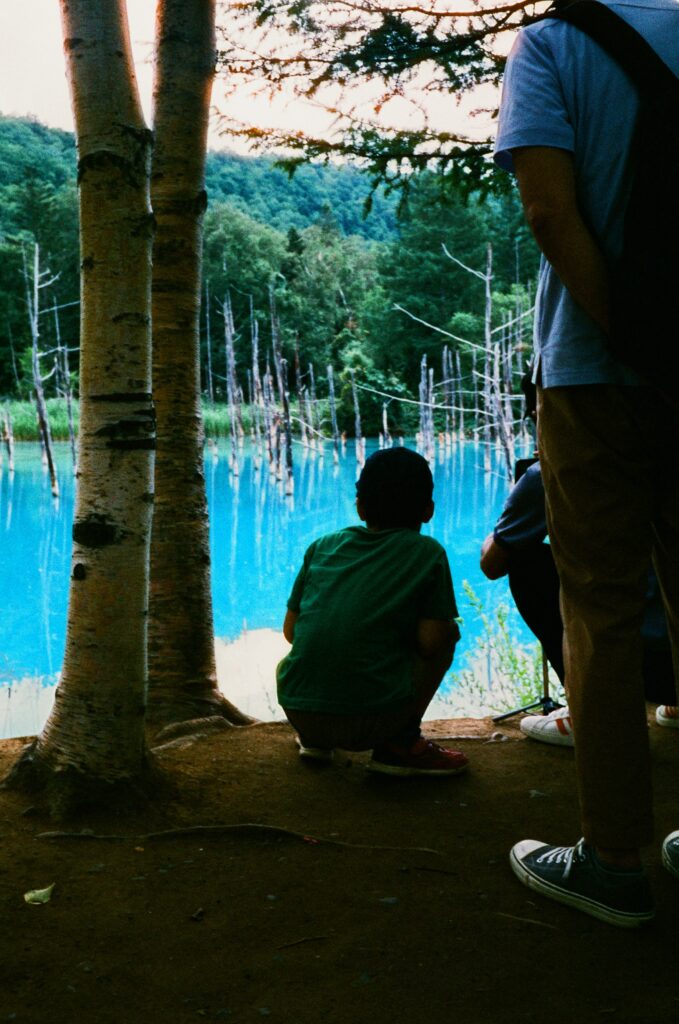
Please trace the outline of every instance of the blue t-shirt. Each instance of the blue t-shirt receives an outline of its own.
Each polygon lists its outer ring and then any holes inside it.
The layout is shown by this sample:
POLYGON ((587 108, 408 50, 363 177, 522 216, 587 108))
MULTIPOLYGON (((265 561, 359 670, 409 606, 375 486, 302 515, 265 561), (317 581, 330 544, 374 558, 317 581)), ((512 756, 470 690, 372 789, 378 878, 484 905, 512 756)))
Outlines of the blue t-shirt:
MULTIPOLYGON (((552 147, 573 152, 580 209, 608 260, 617 257, 622 244, 623 218, 630 185, 628 158, 638 104, 635 88, 622 70, 590 37, 572 25, 549 18, 520 31, 509 57, 503 85, 495 158, 500 167, 512 171, 511 149, 528 146, 552 147)), ((572 298, 543 257, 540 270, 536 300, 535 341, 542 386, 606 383, 635 384, 640 378, 609 356, 603 333, 572 298)), ((675 0, 616 0, 607 4, 645 37, 675 74, 679 75, 679 3, 675 0)))
POLYGON ((509 551, 518 551, 544 541, 547 535, 547 530, 544 487, 539 462, 535 462, 523 474, 511 490, 494 530, 494 539, 503 548, 509 551))

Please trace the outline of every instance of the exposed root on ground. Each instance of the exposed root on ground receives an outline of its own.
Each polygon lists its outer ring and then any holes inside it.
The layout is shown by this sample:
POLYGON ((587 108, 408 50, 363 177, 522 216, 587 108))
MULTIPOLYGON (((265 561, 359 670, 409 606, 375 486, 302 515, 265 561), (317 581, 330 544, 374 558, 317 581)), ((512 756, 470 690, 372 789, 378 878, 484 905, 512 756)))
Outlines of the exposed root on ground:
POLYGON ((150 833, 127 835, 98 835, 88 831, 78 832, 52 831, 37 834, 38 839, 55 839, 122 842, 129 841, 154 841, 196 836, 203 838, 218 837, 224 835, 239 835, 259 838, 270 836, 294 839, 313 845, 323 845, 354 849, 419 853, 425 853, 440 856, 440 851, 423 847, 386 846, 379 845, 352 843, 331 838, 319 837, 282 827, 258 823, 240 823, 221 825, 200 825, 176 828, 150 833))
POLYGON ((180 695, 172 697, 150 693, 146 713, 147 732, 153 745, 190 733, 205 733, 220 727, 215 725, 217 720, 224 723, 220 728, 251 726, 258 721, 241 711, 216 690, 208 691, 208 695, 199 697, 180 695), (170 731, 186 727, 184 732, 170 731))
POLYGON ((47 813, 53 821, 63 821, 71 819, 83 811, 104 805, 108 810, 127 812, 153 806, 159 799, 173 790, 167 779, 160 773, 151 755, 145 751, 137 775, 112 781, 84 773, 74 766, 62 765, 54 766, 38 753, 38 739, 26 747, 1 784, 1 788, 36 796, 38 809, 47 813))

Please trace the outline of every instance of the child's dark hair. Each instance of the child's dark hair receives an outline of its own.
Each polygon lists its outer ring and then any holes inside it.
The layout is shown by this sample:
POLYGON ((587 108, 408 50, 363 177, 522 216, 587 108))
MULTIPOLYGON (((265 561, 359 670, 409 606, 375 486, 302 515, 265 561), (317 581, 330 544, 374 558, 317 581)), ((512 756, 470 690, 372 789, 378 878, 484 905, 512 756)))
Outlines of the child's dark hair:
POLYGON ((433 489, 433 478, 427 461, 415 451, 401 447, 376 451, 366 461, 356 485, 357 497, 361 502, 367 524, 381 528, 392 528, 397 527, 419 529, 432 499, 433 489))

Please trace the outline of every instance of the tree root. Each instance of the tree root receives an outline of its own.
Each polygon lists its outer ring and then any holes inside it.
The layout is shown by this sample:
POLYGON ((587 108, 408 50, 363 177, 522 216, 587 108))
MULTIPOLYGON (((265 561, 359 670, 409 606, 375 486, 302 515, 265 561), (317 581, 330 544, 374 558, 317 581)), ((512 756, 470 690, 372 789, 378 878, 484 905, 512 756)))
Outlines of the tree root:
POLYGON ((227 731, 233 728, 239 728, 224 717, 213 714, 205 717, 192 718, 175 722, 162 728, 154 737, 154 745, 189 736, 198 738, 214 732, 227 731))
POLYGON ((176 828, 150 833, 131 835, 99 835, 88 831, 78 832, 54 831, 39 833, 36 838, 41 839, 54 839, 126 842, 156 841, 194 836, 208 838, 226 835, 237 835, 261 837, 267 835, 295 839, 313 845, 322 845, 353 849, 431 854, 440 857, 442 852, 431 848, 417 847, 388 846, 352 843, 334 839, 314 836, 282 827, 257 823, 242 823, 226 825, 199 825, 176 828))
POLYGON ((126 812, 151 806, 165 791, 170 792, 172 788, 156 767, 152 756, 145 752, 142 758, 139 772, 135 775, 112 781, 84 773, 73 766, 53 766, 38 754, 37 738, 25 749, 0 784, 0 788, 39 796, 41 808, 47 812, 52 820, 64 821, 89 808, 104 806, 126 812))
POLYGON ((150 694, 146 712, 147 732, 153 744, 190 732, 205 731, 206 722, 211 722, 210 729, 215 727, 213 720, 221 720, 226 726, 241 727, 257 724, 257 720, 242 712, 219 692, 208 690, 208 696, 181 696, 175 697, 150 694), (189 726, 184 732, 172 731, 181 729, 185 726, 189 726))

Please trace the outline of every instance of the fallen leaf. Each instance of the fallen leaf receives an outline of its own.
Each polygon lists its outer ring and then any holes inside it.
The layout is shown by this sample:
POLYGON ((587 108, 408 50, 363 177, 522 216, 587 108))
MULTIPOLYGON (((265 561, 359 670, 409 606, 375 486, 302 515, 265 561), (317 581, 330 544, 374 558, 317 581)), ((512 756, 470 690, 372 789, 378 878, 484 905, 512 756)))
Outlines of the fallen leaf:
POLYGON ((40 904, 45 904, 50 901, 56 883, 52 883, 48 888, 31 890, 25 893, 24 894, 24 899, 27 904, 35 905, 40 904))

